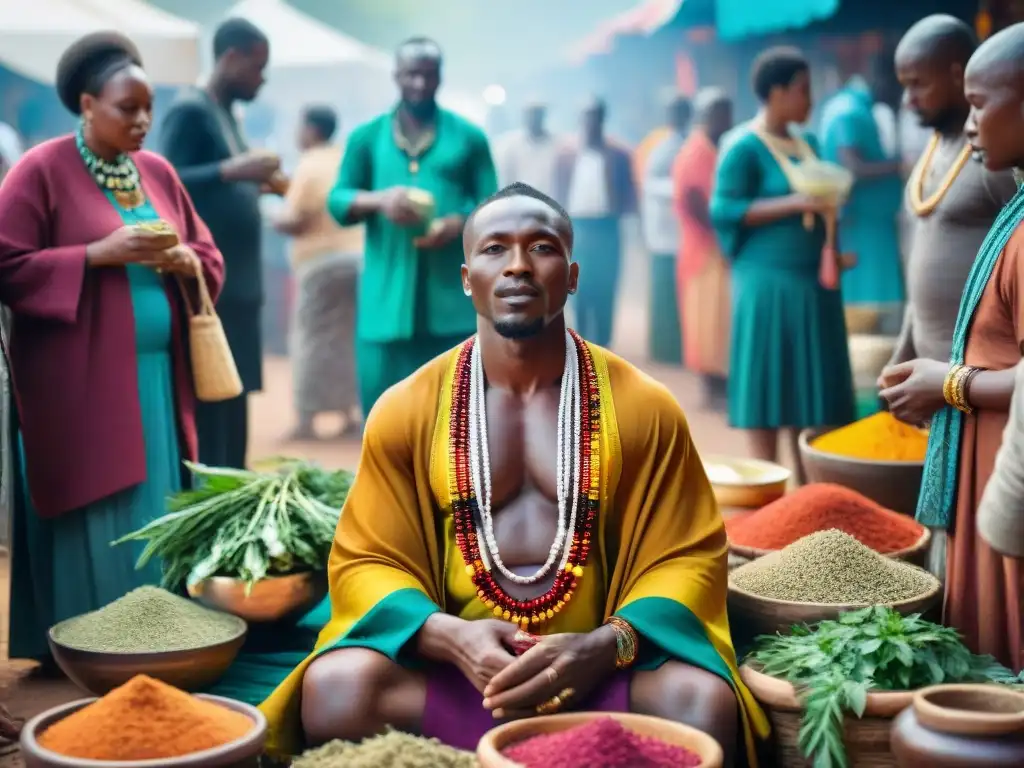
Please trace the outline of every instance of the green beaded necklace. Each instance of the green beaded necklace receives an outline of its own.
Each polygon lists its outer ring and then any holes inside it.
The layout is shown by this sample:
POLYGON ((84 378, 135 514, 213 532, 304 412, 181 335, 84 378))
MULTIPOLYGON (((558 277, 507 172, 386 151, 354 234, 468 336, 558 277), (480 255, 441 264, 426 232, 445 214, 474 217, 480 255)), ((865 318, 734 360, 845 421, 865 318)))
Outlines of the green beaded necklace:
POLYGON ((84 136, 84 129, 81 125, 76 134, 76 144, 83 161, 99 187, 111 193, 119 205, 126 209, 133 209, 142 205, 145 200, 140 183, 138 170, 131 158, 123 153, 118 155, 112 162, 99 157, 87 146, 84 136))

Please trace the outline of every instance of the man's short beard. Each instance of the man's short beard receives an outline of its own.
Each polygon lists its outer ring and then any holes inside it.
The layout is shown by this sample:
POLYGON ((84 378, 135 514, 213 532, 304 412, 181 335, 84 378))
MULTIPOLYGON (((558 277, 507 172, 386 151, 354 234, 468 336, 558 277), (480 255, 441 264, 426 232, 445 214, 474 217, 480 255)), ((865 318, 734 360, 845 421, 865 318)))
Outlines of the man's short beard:
POLYGON ((544 321, 541 317, 535 320, 525 321, 507 320, 493 322, 494 329, 497 333, 504 338, 512 340, 521 340, 530 338, 539 334, 544 329, 544 321))

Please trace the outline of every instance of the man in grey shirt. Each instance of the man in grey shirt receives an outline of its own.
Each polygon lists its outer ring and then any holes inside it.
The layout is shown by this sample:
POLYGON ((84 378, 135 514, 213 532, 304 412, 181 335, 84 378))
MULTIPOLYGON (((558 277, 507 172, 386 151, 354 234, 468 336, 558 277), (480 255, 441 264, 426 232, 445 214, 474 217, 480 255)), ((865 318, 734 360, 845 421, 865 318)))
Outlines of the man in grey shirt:
POLYGON ((1015 194, 1016 186, 1011 173, 992 173, 972 159, 963 128, 970 108, 963 94, 963 70, 977 43, 974 33, 968 25, 952 16, 938 15, 925 18, 909 30, 896 51, 896 70, 906 92, 906 106, 918 115, 921 124, 935 131, 907 184, 906 203, 913 227, 907 277, 909 299, 901 334, 891 364, 918 358, 948 360, 956 317, 967 276, 983 240, 1001 208, 1015 194))
MULTIPOLYGON (((1011 173, 991 173, 973 158, 963 130, 970 108, 964 95, 963 76, 967 62, 977 46, 976 34, 965 22, 948 15, 932 15, 918 22, 905 34, 896 51, 896 72, 905 90, 905 106, 919 117, 920 123, 934 131, 931 141, 911 174, 906 191, 907 214, 911 224, 911 246, 906 275, 908 300, 901 332, 890 365, 920 358, 948 361, 960 300, 972 265, 980 247, 1001 208, 1017 190, 1011 173)), ((945 572, 945 531, 934 531, 928 569, 943 579, 945 572)))

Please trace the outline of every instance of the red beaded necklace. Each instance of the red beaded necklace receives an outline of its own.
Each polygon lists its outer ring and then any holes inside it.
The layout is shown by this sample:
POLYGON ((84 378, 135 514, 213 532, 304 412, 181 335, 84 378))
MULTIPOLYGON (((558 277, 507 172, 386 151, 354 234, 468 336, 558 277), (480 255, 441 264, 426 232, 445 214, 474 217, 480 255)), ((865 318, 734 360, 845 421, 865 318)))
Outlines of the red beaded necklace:
POLYGON ((575 332, 569 331, 579 353, 581 396, 580 475, 577 491, 580 495, 580 508, 585 512, 577 518, 568 560, 563 570, 559 571, 551 588, 537 599, 518 600, 508 595, 498 584, 482 561, 476 529, 479 511, 470 476, 469 437, 470 360, 475 339, 468 340, 459 351, 453 384, 451 423, 449 437, 449 483, 456 541, 480 599, 497 617, 514 622, 524 628, 542 623, 552 618, 571 600, 590 552, 593 530, 600 504, 600 396, 594 362, 588 346, 575 332))

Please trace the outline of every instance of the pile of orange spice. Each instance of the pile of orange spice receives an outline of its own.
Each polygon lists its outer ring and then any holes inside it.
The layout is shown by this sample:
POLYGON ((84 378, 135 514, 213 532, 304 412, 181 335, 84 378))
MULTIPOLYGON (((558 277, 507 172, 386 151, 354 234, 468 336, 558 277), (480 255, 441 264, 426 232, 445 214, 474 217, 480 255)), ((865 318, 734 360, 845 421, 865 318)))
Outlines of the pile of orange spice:
POLYGON ((826 433, 811 441, 811 447, 824 453, 868 461, 924 462, 928 444, 928 431, 899 422, 890 412, 880 412, 840 428, 826 433))
POLYGON ((727 520, 726 529, 729 542, 738 546, 766 550, 781 549, 809 535, 826 530, 837 529, 855 538, 866 546, 882 554, 888 554, 914 546, 922 539, 926 528, 912 518, 887 509, 851 489, 836 484, 817 483, 806 485, 752 513, 727 520))
POLYGON ((243 714, 195 697, 148 676, 139 675, 98 700, 49 727, 37 740, 43 748, 67 757, 111 761, 135 761, 178 757, 218 747, 242 738, 254 728, 253 720, 243 714))

